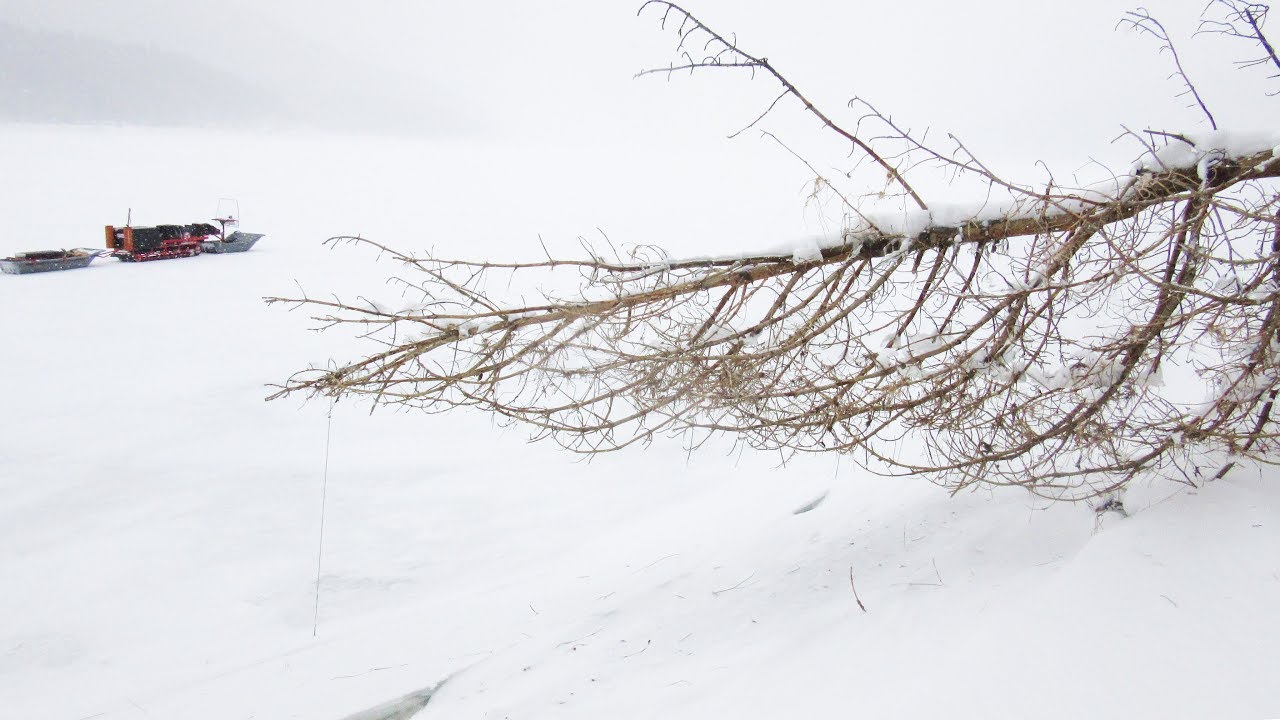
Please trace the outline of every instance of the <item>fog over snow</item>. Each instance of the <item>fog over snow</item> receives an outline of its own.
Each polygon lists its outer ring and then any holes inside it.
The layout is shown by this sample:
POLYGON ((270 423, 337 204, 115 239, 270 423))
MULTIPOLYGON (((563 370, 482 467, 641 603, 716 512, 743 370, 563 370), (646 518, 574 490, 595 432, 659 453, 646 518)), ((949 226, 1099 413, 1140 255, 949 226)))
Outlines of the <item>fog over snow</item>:
MULTIPOLYGON (((704 142, 718 142, 772 98, 769 88, 729 74, 671 82, 631 79, 635 71, 672 61, 673 34, 658 32, 656 11, 637 19, 635 2, 477 3, 336 2, 212 0, 172 3, 143 0, 10 0, 0 7, 0 19, 26 31, 85 38, 80 54, 93 56, 96 42, 107 41, 142 52, 175 54, 267 93, 295 125, 371 132, 462 133, 510 137, 529 144, 588 138, 657 144, 689 132, 704 142)), ((1200 118, 1174 95, 1180 90, 1151 39, 1113 29, 1128 5, 1111 0, 1045 5, 1003 0, 972 6, 943 2, 842 5, 810 0, 787 4, 709 0, 691 9, 718 28, 738 34, 748 49, 772 60, 826 108, 839 108, 854 95, 870 100, 911 126, 953 132, 986 156, 1005 156, 1027 165, 1039 158, 1060 171, 1111 158, 1108 145, 1123 122, 1133 127, 1194 125, 1200 118)), ((1227 126, 1267 125, 1246 107, 1234 107, 1230 93, 1250 78, 1209 53, 1222 47, 1212 40, 1183 44, 1183 58, 1227 126)), ((1167 0, 1146 5, 1180 38, 1191 34, 1203 4, 1189 0, 1167 0)), ((59 63, 36 60, 4 70, 38 93, 46 83, 57 93, 66 82, 59 63)), ((813 123, 793 118, 796 128, 811 129, 813 123)), ((211 87, 209 102, 224 104, 211 87)))

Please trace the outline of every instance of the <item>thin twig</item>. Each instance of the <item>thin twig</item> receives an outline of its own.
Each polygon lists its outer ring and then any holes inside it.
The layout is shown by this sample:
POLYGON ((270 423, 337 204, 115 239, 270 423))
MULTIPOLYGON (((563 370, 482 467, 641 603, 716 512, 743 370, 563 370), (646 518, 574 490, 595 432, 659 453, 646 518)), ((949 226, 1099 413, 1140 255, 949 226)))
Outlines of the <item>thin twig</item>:
POLYGON ((756 571, 752 571, 752 573, 742 580, 733 586, 719 590, 712 591, 712 594, 717 596, 724 593, 741 588, 743 585, 754 577, 756 571))
POLYGON ((865 613, 867 609, 860 599, 858 595, 854 581, 853 567, 850 565, 849 572, 850 586, 856 602, 859 608, 865 613))

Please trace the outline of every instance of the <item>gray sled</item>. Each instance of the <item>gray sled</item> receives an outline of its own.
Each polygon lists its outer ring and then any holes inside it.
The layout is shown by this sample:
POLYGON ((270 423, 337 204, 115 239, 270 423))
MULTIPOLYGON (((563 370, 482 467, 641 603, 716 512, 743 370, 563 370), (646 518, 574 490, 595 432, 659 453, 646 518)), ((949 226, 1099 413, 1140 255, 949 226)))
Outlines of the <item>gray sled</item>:
POLYGON ((202 250, 206 253, 228 253, 245 252, 252 248, 255 243, 262 238, 264 234, 247 233, 236 231, 227 236, 225 240, 212 239, 202 242, 202 250))
POLYGON ((68 250, 55 250, 22 252, 0 260, 0 272, 8 274, 24 274, 67 270, 87 267, 95 258, 109 253, 108 251, 79 248, 68 250))

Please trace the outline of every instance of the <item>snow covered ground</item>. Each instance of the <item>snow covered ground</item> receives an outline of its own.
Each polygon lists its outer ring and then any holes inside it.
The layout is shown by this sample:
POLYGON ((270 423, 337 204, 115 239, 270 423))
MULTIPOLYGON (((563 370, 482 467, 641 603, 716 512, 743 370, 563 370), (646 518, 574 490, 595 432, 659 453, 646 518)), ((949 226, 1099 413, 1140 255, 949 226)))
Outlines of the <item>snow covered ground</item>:
POLYGON ((102 224, 122 222, 130 205, 135 223, 201 221, 224 195, 239 198, 248 230, 268 235, 250 254, 131 265, 101 259, 85 270, 0 279, 0 717, 59 720, 341 718, 448 679, 418 717, 517 718, 565 717, 1250 718, 1280 717, 1280 487, 1273 471, 1246 468, 1199 490, 1153 481, 1129 494, 1130 519, 1037 501, 1020 492, 945 493, 922 482, 878 480, 835 458, 808 458, 780 468, 774 456, 707 451, 688 455, 674 442, 585 463, 469 413, 423 417, 338 404, 329 428, 325 403, 263 402, 269 384, 308 364, 357 352, 346 338, 309 333, 306 318, 259 299, 296 290, 379 293, 390 268, 355 250, 328 252, 318 242, 333 233, 362 233, 393 245, 485 256, 541 254, 536 235, 563 249, 600 225, 617 242, 657 241, 684 254, 772 244, 802 232, 798 181, 734 145, 671 149, 668 155, 618 147, 519 149, 494 146, 176 131, 10 127, 0 129, 5 226, 0 252, 101 244, 102 224), (312 634, 322 491, 327 496, 318 633, 312 634), (327 433, 330 439, 327 492, 322 489, 327 433))

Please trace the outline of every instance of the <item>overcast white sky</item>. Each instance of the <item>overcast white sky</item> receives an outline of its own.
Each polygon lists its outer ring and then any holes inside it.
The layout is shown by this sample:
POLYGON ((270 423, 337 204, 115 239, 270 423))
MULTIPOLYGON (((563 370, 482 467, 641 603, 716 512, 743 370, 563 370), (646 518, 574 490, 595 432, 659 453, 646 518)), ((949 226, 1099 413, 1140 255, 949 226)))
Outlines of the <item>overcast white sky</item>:
MULTIPOLYGON (((447 119, 450 130, 527 142, 652 141, 720 141, 773 98, 773 86, 723 75, 692 78, 632 80, 635 70, 670 61, 673 34, 659 32, 656 12, 637 19, 638 0, 565 0, 557 3, 415 0, 5 0, 0 17, 25 26, 105 37, 181 52, 286 93, 329 77, 340 87, 366 87, 408 99, 447 119)), ((1104 158, 1121 124, 1195 131, 1204 127, 1198 113, 1187 110, 1152 39, 1113 29, 1130 3, 1102 0, 1046 3, 1015 0, 834 3, 827 0, 689 0, 687 7, 718 30, 737 33, 745 49, 768 57, 816 100, 837 112, 855 94, 874 101, 905 124, 954 132, 988 155, 1078 164, 1089 154, 1104 158)), ((1213 52, 1219 43, 1183 41, 1182 51, 1225 125, 1271 125, 1270 104, 1236 102, 1222 89, 1239 89, 1244 78, 1213 52)), ((1145 4, 1181 38, 1191 34, 1203 0, 1159 0, 1145 4)), ((796 112, 773 119, 771 127, 801 134, 809 126, 796 112)))

